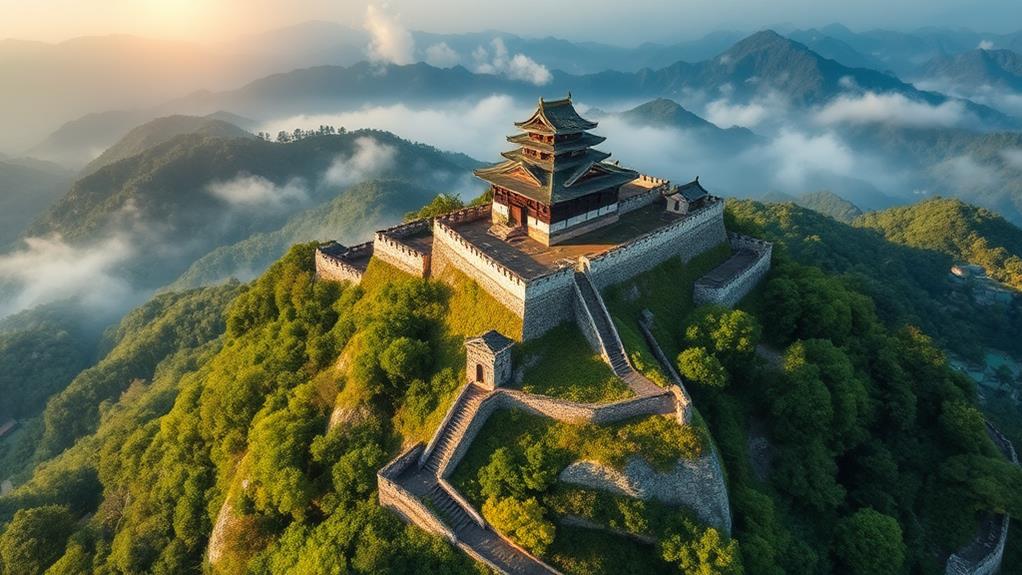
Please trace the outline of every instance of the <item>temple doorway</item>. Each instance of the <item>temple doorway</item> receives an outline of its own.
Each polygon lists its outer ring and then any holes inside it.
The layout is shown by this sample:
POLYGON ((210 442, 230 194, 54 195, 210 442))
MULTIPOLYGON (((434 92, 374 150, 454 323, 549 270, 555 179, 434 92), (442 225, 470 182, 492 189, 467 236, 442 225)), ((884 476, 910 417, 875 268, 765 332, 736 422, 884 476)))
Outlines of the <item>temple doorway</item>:
POLYGON ((484 377, 483 374, 483 366, 480 364, 476 364, 475 373, 476 371, 476 376, 475 378, 476 382, 483 382, 484 377))
POLYGON ((510 225, 513 227, 524 227, 526 223, 526 211, 524 206, 516 205, 512 204, 510 207, 510 225))

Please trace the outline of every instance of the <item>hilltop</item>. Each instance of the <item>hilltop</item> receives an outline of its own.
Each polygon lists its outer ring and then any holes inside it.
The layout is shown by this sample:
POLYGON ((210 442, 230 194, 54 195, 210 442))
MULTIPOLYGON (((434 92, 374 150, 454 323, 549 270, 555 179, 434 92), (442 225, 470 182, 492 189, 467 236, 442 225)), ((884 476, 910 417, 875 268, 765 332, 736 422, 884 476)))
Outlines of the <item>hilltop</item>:
POLYGON ((81 176, 87 176, 110 164, 139 154, 181 135, 188 134, 195 134, 205 137, 229 139, 234 138, 253 138, 254 136, 236 125, 223 120, 217 119, 214 115, 202 117, 175 115, 152 120, 134 128, 84 167, 81 176))
MULTIPOLYGON (((15 526, 0 537, 0 547, 23 543, 18 534, 50 526, 23 557, 40 565, 90 565, 136 572, 164 568, 174 572, 265 573, 347 564, 359 573, 416 570, 473 572, 472 562, 442 539, 405 525, 376 503, 375 472, 404 444, 428 434, 455 398, 464 364, 461 337, 494 328, 507 329, 508 313, 470 281, 457 280, 453 285, 412 278, 380 262, 371 265, 359 287, 313 279, 313 245, 299 245, 252 283, 163 295, 131 315, 112 334, 113 350, 47 407, 45 454, 84 438, 33 472, 30 481, 0 501, 0 516, 15 526), (215 565, 202 567, 213 532, 218 542, 215 565), (90 416, 81 420, 57 415, 73 405, 90 416)), ((497 497, 506 504, 482 506, 489 520, 568 573, 612 573, 626 565, 649 572, 682 572, 705 561, 689 549, 705 549, 721 559, 721 573, 784 573, 806 563, 819 571, 858 570, 870 557, 932 573, 943 567, 928 550, 952 551, 974 535, 974 511, 1011 508, 1012 471, 997 459, 966 381, 952 373, 931 340, 883 312, 891 306, 863 294, 855 275, 826 273, 808 262, 818 261, 832 270, 855 249, 873 245, 861 258, 889 259, 913 252, 791 204, 768 208, 747 201, 728 210, 731 223, 760 229, 778 242, 777 268, 737 311, 690 307, 690 283, 661 280, 699 275, 675 260, 605 294, 622 333, 637 321, 630 309, 655 308, 658 334, 677 316, 685 327, 665 351, 702 348, 705 364, 723 370, 723 380, 679 362, 703 420, 727 468, 736 526, 730 540, 677 509, 559 483, 550 472, 577 455, 559 442, 577 432, 510 413, 487 427, 456 480, 473 497, 497 497), (638 535, 633 539, 563 524, 565 514, 638 535), (781 351, 784 361, 775 368, 756 357, 757 341, 781 351), (803 248, 806 232, 851 236, 803 248), (766 468, 748 453, 750 436, 767 446, 766 468), (678 536, 652 548, 636 541, 667 532, 678 536), (987 483, 979 487, 966 470, 982 468, 987 483), (502 510, 529 510, 516 524, 502 510)), ((586 428, 586 449, 610 467, 638 441, 654 463, 675 456, 653 422, 634 421, 627 426, 586 428)), ((582 338, 567 331, 529 353, 557 344, 561 357, 541 358, 534 375, 577 372, 589 352, 582 338), (566 361, 575 371, 550 371, 566 361)), ((570 382, 559 378, 542 382, 548 393, 571 393, 570 382)), ((625 339, 636 363, 649 353, 640 340, 625 339)))
POLYGON ((951 257, 957 262, 967 262, 983 266, 992 277, 1022 291, 1022 230, 990 210, 970 205, 957 200, 936 198, 913 205, 864 214, 853 221, 855 226, 879 230, 887 240, 900 244, 937 251, 951 257))
POLYGON ((194 133, 178 136, 135 155, 115 162, 77 180, 68 193, 33 224, 27 233, 33 235, 60 234, 63 240, 84 250, 112 238, 129 244, 122 268, 127 279, 138 289, 156 289, 178 277, 194 261, 217 247, 236 243, 252 235, 277 229, 293 214, 329 200, 351 184, 369 177, 395 178, 430 185, 456 185, 469 169, 463 156, 444 153, 427 146, 410 143, 385 132, 361 131, 341 134, 309 137, 293 143, 274 143, 252 138, 223 138, 194 133))

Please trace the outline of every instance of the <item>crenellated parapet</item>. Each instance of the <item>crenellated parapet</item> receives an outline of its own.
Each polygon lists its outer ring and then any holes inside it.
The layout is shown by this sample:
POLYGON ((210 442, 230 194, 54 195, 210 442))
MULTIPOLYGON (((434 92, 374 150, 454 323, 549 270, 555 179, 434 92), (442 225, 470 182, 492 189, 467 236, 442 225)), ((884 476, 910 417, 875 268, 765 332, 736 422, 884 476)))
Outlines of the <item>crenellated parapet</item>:
POLYGON ((360 282, 369 260, 373 254, 373 242, 368 242, 350 247, 346 247, 335 242, 329 242, 318 247, 315 254, 315 262, 317 278, 326 280, 351 282, 356 284, 360 282))
POLYGON ((772 243, 730 232, 727 235, 733 254, 728 260, 695 282, 693 289, 693 300, 697 305, 712 304, 733 307, 759 283, 769 270, 772 254, 772 243))

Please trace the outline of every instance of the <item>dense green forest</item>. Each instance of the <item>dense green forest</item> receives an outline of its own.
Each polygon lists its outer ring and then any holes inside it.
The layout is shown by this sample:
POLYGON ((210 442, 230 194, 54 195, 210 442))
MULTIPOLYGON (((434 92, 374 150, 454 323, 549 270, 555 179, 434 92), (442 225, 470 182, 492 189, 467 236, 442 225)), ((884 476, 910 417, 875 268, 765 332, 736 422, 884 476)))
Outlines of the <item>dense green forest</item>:
MULTIPOLYGON (((968 337, 988 341, 1012 319, 965 320, 954 334, 955 311, 942 288, 951 256, 941 251, 891 243, 873 229, 850 226, 795 205, 731 202, 727 211, 728 226, 776 241, 774 267, 764 284, 735 311, 691 306, 691 281, 720 258, 715 252, 687 266, 673 260, 633 281, 639 300, 607 298, 626 338, 643 304, 655 310, 655 331, 691 385, 701 423, 683 434, 642 420, 603 430, 577 430, 544 422, 494 419, 496 441, 468 458, 460 480, 490 520, 569 573, 669 572, 734 573, 940 573, 942 557, 970 538, 983 512, 1022 512, 1022 478, 989 441, 971 382, 950 369, 936 342, 969 351, 968 337), (597 460, 619 461, 632 445, 657 461, 697 454, 712 441, 724 458, 735 522, 733 540, 702 526, 681 510, 567 488, 551 481, 568 456, 580 448, 597 460), (662 539, 655 555, 636 541, 553 524, 567 513, 662 539)), ((377 505, 375 471, 404 445, 430 437, 460 384, 463 338, 491 328, 515 334, 519 321, 467 278, 452 270, 443 282, 414 279, 375 261, 360 286, 314 281, 312 244, 297 245, 253 282, 161 294, 125 317, 98 349, 69 351, 51 381, 68 380, 67 388, 25 395, 18 405, 30 418, 0 463, 23 484, 0 500, 0 573, 199 573, 282 573, 477 572, 478 567, 444 541, 405 524, 377 505)), ((30 342, 11 341, 0 360, 13 361, 30 342)), ((22 334, 32 321, 26 315, 0 337, 22 334)), ((425 209, 431 213, 458 206, 442 196, 425 209)), ((563 357, 540 358, 564 378, 563 357)), ((643 346, 641 338, 627 337, 626 346, 643 346)))
MULTIPOLYGON (((948 275, 950 266, 963 258, 941 249, 954 244, 954 240, 934 243, 921 234, 918 242, 929 242, 926 247, 911 246, 912 241, 895 236, 891 242, 874 229, 845 224, 811 210, 790 203, 769 204, 743 200, 729 202, 726 217, 730 228, 776 242, 775 251, 800 263, 817 267, 830 274, 839 274, 872 299, 879 317, 890 326, 915 325, 945 348, 971 358, 980 358, 987 346, 1017 353, 1022 350, 1022 311, 1017 304, 1000 308, 980 306, 953 297, 948 275)), ((919 209, 921 214, 933 207, 946 208, 942 203, 923 203, 919 209)), ((906 213, 899 208, 877 215, 906 213)), ((973 231, 963 232, 963 237, 970 237, 973 231)), ((990 239, 988 245, 997 246, 996 240, 990 239)), ((1009 226, 1014 238, 1018 233, 1009 226)))
POLYGON ((1022 289, 1022 230, 992 211, 964 203, 959 200, 938 198, 903 207, 868 213, 856 219, 853 225, 879 230, 887 240, 900 244, 935 251, 951 256, 957 262, 967 262, 982 265, 990 276, 1017 289, 1022 289))

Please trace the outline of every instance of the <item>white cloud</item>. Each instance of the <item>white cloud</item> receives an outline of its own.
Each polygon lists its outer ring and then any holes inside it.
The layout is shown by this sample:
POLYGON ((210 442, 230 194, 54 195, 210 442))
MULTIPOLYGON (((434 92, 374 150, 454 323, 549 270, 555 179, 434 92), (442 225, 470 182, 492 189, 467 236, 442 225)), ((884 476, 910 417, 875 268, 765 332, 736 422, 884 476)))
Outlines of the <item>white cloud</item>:
POLYGON ((839 97, 815 113, 815 120, 822 125, 882 123, 893 125, 917 127, 948 127, 957 125, 966 120, 966 112, 964 104, 958 101, 949 100, 937 105, 910 99, 901 94, 867 92, 857 96, 846 95, 839 97))
POLYGON ((762 151, 774 167, 777 183, 788 189, 801 189, 808 184, 814 175, 829 174, 847 177, 852 174, 855 163, 855 153, 833 134, 810 135, 789 129, 783 129, 762 151))
POLYGON ((412 141, 426 142, 441 149, 461 152, 483 160, 494 159, 508 146, 504 138, 514 122, 527 118, 535 108, 517 105, 511 97, 504 95, 493 95, 480 100, 452 101, 444 105, 426 108, 412 107, 405 104, 366 107, 358 110, 324 115, 304 115, 286 118, 270 122, 260 129, 274 133, 282 129, 307 128, 311 129, 323 124, 343 126, 350 130, 369 128, 385 130, 412 141))
POLYGON ((1000 151, 1000 154, 1007 164, 1014 169, 1022 171, 1022 149, 1018 148, 1008 148, 1000 151))
POLYGON ((323 180, 327 183, 338 186, 346 186, 366 179, 392 168, 395 160, 396 150, 393 146, 382 144, 370 137, 361 137, 356 140, 356 152, 349 157, 339 157, 335 159, 324 175, 323 180))
POLYGON ((552 79, 552 75, 545 66, 520 53, 510 57, 502 38, 494 38, 491 43, 492 51, 480 45, 474 52, 473 56, 477 63, 476 72, 480 73, 501 75, 513 80, 525 81, 538 86, 548 84, 552 79))
POLYGON ((774 90, 765 90, 749 102, 738 102, 731 100, 730 96, 733 92, 733 88, 729 83, 720 87, 724 97, 711 101, 704 106, 702 116, 711 122, 723 128, 738 126, 750 128, 761 127, 765 125, 777 126, 786 120, 790 106, 787 98, 782 94, 774 90))
POLYGON ((981 189, 995 188, 1001 184, 1001 178, 994 167, 980 164, 970 155, 964 155, 945 160, 935 165, 933 170, 937 178, 954 191, 972 192, 981 189))
POLYGON ((427 63, 433 66, 444 68, 452 67, 458 64, 460 60, 460 55, 448 45, 444 42, 431 45, 427 48, 425 54, 427 63))
POLYGON ((291 205, 303 203, 307 198, 307 194, 300 180, 294 179, 280 187, 264 177, 242 173, 229 181, 218 181, 210 183, 206 188, 209 193, 235 207, 248 208, 266 208, 279 209, 291 205))
POLYGON ((745 104, 732 104, 729 100, 720 99, 709 103, 705 110, 706 119, 715 124, 722 127, 740 126, 747 127, 755 127, 765 120, 769 113, 765 106, 756 102, 745 104))
POLYGON ((990 50, 994 49, 994 43, 989 40, 983 40, 978 44, 977 48, 981 50, 990 50))
POLYGON ((0 292, 4 296, 0 301, 0 318, 40 304, 77 297, 86 306, 108 310, 121 305, 132 298, 132 290, 129 284, 117 275, 118 268, 134 254, 133 243, 126 235, 119 234, 90 246, 71 246, 59 236, 25 238, 23 246, 0 257, 0 292))
POLYGON ((371 61, 383 63, 391 63, 400 65, 409 64, 414 61, 414 40, 410 32, 402 26, 397 18, 389 14, 382 8, 369 4, 366 11, 365 28, 369 33, 371 38, 368 48, 368 54, 371 61))

